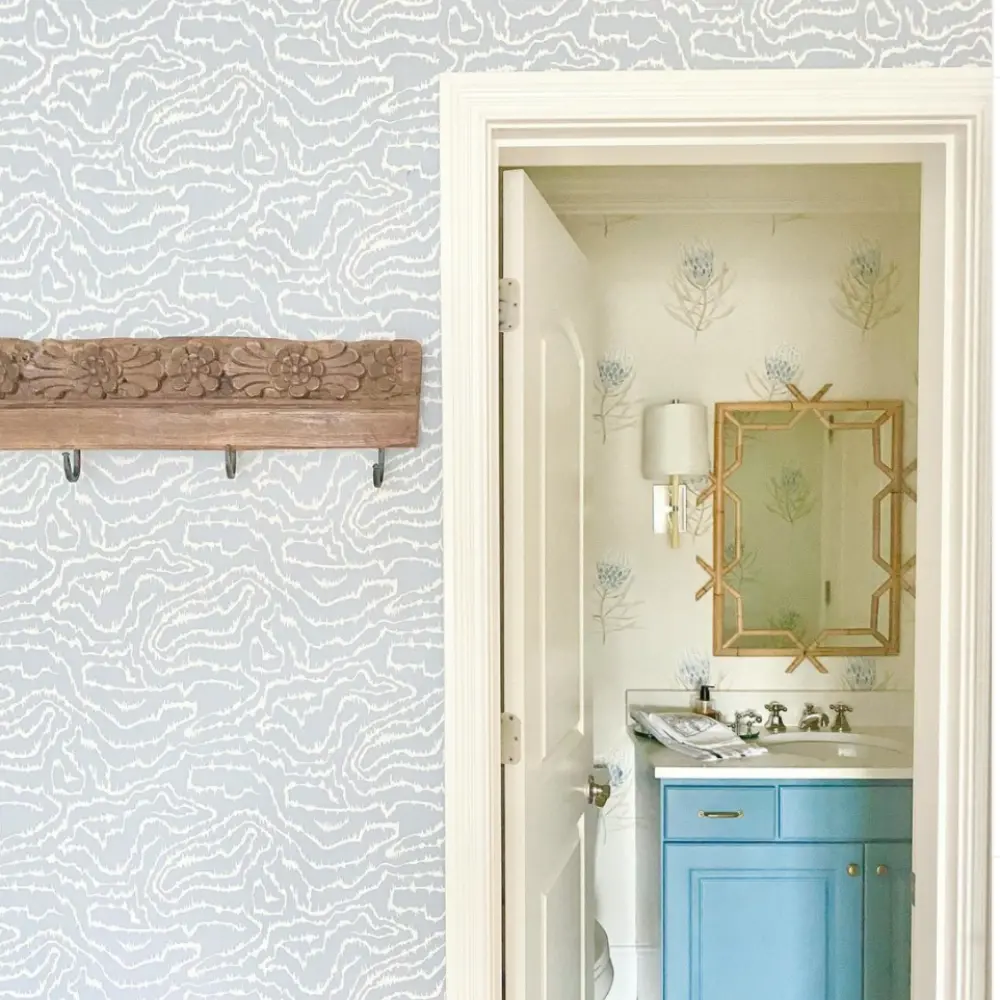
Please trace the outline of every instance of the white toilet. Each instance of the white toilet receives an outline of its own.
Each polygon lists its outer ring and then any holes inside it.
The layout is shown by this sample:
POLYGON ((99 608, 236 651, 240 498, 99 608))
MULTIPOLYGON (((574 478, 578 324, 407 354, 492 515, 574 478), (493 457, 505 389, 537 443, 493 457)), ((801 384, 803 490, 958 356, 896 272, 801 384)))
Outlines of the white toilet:
POLYGON ((614 972, 610 956, 609 944, 607 935, 601 924, 595 920, 594 963, 594 1000, 605 1000, 611 988, 614 972))

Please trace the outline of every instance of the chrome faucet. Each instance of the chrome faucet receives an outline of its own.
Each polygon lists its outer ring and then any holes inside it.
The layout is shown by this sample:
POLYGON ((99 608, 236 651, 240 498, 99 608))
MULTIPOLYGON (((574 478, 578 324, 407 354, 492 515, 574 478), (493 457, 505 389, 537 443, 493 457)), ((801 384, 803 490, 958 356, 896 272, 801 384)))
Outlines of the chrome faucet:
POLYGON ((806 703, 801 717, 799 723, 799 729, 805 731, 819 731, 828 728, 829 724, 829 716, 812 703, 806 703))
POLYGON ((761 724, 762 718, 754 709, 743 711, 736 711, 734 719, 733 728, 736 735, 743 739, 755 739, 760 735, 754 728, 754 723, 761 724))

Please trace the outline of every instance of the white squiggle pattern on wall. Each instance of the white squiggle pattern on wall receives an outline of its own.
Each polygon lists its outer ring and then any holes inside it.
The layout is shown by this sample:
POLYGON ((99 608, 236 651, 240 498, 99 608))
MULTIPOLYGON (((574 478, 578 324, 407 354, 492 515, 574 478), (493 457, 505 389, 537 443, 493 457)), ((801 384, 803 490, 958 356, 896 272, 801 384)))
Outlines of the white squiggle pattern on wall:
POLYGON ((299 338, 396 334, 425 342, 426 401, 421 449, 390 454, 385 488, 371 490, 368 455, 241 454, 238 479, 225 480, 221 455, 86 455, 79 485, 65 483, 56 456, 0 455, 0 995, 168 1000, 184 998, 414 998, 443 996, 443 855, 438 308, 437 73, 453 69, 989 64, 989 4, 886 2, 880 5, 787 3, 595 4, 591 0, 345 3, 338 0, 32 0, 0 14, 0 330, 9 337, 233 334, 240 331, 299 338))

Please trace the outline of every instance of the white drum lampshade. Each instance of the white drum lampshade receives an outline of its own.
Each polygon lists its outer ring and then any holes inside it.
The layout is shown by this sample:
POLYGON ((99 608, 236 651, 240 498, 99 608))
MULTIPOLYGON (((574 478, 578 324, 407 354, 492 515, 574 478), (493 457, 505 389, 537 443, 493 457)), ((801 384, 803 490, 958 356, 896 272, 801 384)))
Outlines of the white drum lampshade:
POLYGON ((647 407, 643 415, 642 471, 644 478, 653 482, 666 483, 674 476, 704 476, 710 472, 707 409, 700 404, 672 402, 647 407))
POLYGON ((643 416, 642 471, 644 478, 653 481, 653 531, 658 534, 669 533, 671 547, 680 545, 680 533, 687 530, 688 487, 680 482, 681 477, 706 476, 710 469, 707 410, 701 404, 674 402, 647 407, 643 416))

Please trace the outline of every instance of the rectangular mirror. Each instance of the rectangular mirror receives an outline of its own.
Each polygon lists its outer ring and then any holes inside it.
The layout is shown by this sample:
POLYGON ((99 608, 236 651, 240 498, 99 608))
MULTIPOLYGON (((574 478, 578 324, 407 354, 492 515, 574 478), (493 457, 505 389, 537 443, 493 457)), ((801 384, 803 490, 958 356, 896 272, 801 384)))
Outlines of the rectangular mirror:
POLYGON ((793 656, 789 672, 808 660, 825 673, 822 657, 899 654, 902 583, 902 525, 906 470, 903 461, 903 401, 826 401, 820 392, 812 401, 799 396, 790 401, 717 404, 716 408, 713 584, 715 655, 793 656))

